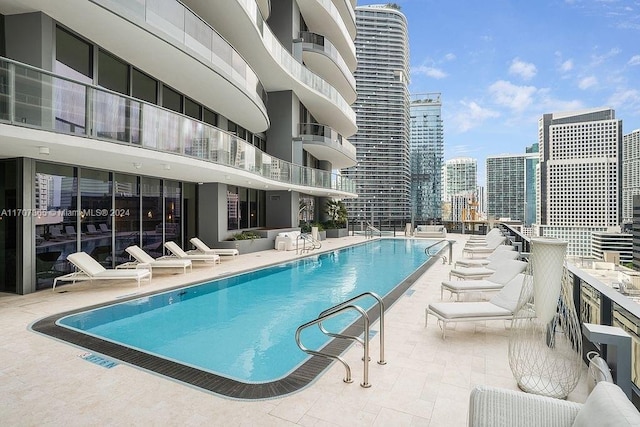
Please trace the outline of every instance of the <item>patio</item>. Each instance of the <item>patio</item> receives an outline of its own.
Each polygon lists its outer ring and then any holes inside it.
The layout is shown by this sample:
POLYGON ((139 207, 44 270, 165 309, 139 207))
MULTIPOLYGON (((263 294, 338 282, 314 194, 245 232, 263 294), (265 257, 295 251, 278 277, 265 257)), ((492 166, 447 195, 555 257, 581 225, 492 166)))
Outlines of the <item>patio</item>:
MULTIPOLYGON (((0 330, 4 338, 0 346, 0 417, 5 425, 203 425, 380 426, 466 426, 469 395, 474 385, 481 384, 517 389, 507 358, 508 324, 502 321, 460 323, 449 331, 444 341, 435 322, 424 328, 424 310, 428 303, 440 299, 440 282, 447 279, 451 266, 437 261, 386 314, 386 365, 370 364, 369 380, 372 386, 367 389, 358 386, 362 379, 361 347, 352 346, 344 356, 352 367, 353 384, 343 384, 344 368, 336 362, 317 380, 304 390, 286 397, 259 401, 239 401, 217 396, 124 364, 118 364, 109 368, 83 359, 84 350, 29 331, 28 324, 48 315, 132 294, 172 287, 180 282, 191 283, 242 269, 248 265, 256 267, 288 260, 297 256, 292 252, 272 250, 241 255, 234 260, 225 260, 214 268, 195 269, 187 275, 155 274, 151 285, 143 285, 139 290, 130 283, 88 283, 59 287, 63 294, 46 290, 24 296, 0 294, 0 330)), ((324 240, 323 251, 363 241, 363 236, 324 240)), ((569 396, 569 400, 583 402, 588 392, 586 366, 580 384, 569 396)), ((467 236, 451 234, 448 238, 458 241, 453 247, 455 260, 460 257, 467 236)), ((372 361, 379 352, 378 340, 371 341, 372 361)))

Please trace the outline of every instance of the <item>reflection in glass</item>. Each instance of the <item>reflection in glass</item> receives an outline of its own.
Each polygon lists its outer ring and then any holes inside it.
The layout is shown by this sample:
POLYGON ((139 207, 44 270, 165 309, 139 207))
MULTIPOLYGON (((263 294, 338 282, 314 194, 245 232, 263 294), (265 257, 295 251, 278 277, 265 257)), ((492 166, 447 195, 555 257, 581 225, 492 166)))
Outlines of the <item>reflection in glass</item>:
POLYGON ((116 265, 129 261, 129 257, 125 250, 128 246, 135 245, 141 245, 140 222, 140 195, 139 191, 138 178, 134 176, 116 173, 114 176, 114 196, 115 200, 113 221, 112 222, 115 235, 115 246, 114 255, 116 265))
POLYGON ((180 246, 182 246, 182 233, 181 229, 182 203, 181 187, 179 182, 171 181, 165 181, 164 191, 165 195, 164 206, 165 204, 165 241, 174 241, 180 246))
POLYGON ((82 169, 80 183, 81 204, 80 217, 80 229, 75 231, 75 227, 67 226, 69 233, 80 233, 81 241, 81 250, 96 260, 106 268, 110 268, 115 266, 112 254, 112 242, 111 233, 104 233, 103 229, 112 229, 112 220, 114 211, 112 209, 112 183, 108 172, 82 169))
POLYGON ((77 220, 77 180, 73 167, 41 163, 37 163, 34 183, 35 207, 37 215, 35 221, 36 281, 36 289, 52 287, 54 278, 73 271, 72 265, 66 261, 67 255, 77 251, 77 235, 73 234, 77 220))
POLYGON ((163 246, 163 223, 162 218, 163 214, 162 191, 162 184, 161 180, 152 178, 142 177, 140 190, 142 197, 142 210, 141 214, 142 228, 142 235, 141 244, 143 249, 148 253, 155 258, 164 255, 163 246))

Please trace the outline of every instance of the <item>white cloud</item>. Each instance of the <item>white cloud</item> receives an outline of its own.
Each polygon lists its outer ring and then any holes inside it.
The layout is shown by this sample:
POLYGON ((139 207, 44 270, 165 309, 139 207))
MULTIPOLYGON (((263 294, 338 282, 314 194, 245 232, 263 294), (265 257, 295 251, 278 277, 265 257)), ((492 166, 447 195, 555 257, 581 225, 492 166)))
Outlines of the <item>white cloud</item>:
POLYGON ((520 76, 523 80, 529 80, 537 74, 537 70, 535 64, 525 62, 520 60, 519 58, 514 58, 509 68, 509 73, 520 76))
POLYGON ((538 101, 535 105, 541 109, 541 114, 559 111, 573 111, 580 110, 585 108, 584 104, 580 101, 576 100, 560 100, 552 97, 548 88, 538 89, 538 101))
POLYGON ((636 110, 640 113, 640 91, 636 89, 622 89, 624 90, 619 90, 610 97, 607 104, 614 106, 618 108, 624 108, 630 110, 636 110))
POLYGON ((570 59, 563 62, 560 67, 560 71, 561 71, 564 73, 568 72, 572 70, 574 66, 573 61, 570 59))
POLYGON ((518 86, 504 80, 500 80, 489 86, 489 91, 497 104, 505 106, 515 111, 521 112, 533 103, 533 96, 536 92, 536 88, 532 86, 518 86))
POLYGON ((621 50, 618 48, 613 48, 604 54, 600 55, 592 55, 592 65, 598 65, 613 57, 614 57, 621 53, 621 50))
POLYGON ((594 76, 583 77, 578 83, 578 86, 580 89, 585 90, 593 86, 595 86, 598 82, 597 78, 594 76))
POLYGON ((442 79, 448 76, 448 74, 442 70, 438 68, 422 65, 420 66, 411 68, 411 72, 415 74, 421 74, 437 79, 442 79))
POLYGON ((444 56, 444 60, 447 61, 452 61, 456 59, 456 55, 452 53, 448 53, 444 56))
POLYGON ((487 119, 499 117, 501 113, 490 109, 482 107, 474 101, 469 102, 463 101, 459 101, 463 108, 455 114, 452 119, 455 130, 459 132, 465 132, 481 125, 487 119))
POLYGON ((631 57, 627 64, 633 66, 640 65, 640 55, 633 55, 635 56, 631 57))

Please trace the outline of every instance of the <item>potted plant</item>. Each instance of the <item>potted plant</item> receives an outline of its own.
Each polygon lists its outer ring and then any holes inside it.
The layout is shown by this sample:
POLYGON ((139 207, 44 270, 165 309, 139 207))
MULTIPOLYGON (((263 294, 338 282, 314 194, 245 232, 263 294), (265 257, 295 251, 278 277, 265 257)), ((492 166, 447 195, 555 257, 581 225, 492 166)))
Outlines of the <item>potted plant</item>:
POLYGON ((328 238, 344 237, 348 235, 347 222, 347 210, 342 201, 338 200, 328 200, 325 206, 325 212, 329 219, 325 224, 326 234, 328 238))

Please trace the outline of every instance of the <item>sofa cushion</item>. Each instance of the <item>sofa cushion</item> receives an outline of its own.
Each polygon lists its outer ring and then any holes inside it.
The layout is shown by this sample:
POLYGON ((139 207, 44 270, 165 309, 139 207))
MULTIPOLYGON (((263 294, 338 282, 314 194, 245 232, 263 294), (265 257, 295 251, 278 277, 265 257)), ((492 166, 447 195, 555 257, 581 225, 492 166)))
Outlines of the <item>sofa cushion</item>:
POLYGON ((596 386, 589 396, 574 420, 573 427, 588 427, 593 426, 604 427, 609 426, 613 427, 640 426, 640 414, 621 389, 616 385, 612 383, 601 381, 596 386))

